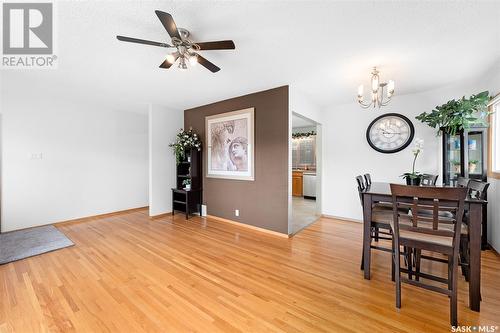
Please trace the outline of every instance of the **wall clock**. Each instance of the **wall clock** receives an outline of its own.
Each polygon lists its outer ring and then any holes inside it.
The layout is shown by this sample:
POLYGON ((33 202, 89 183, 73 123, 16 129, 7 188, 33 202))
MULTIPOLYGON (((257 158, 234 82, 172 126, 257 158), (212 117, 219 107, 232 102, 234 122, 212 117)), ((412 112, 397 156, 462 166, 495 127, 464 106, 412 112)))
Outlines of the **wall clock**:
POLYGON ((366 135, 367 140, 370 146, 375 150, 382 153, 393 153, 398 152, 406 148, 411 142, 414 136, 414 127, 411 121, 406 117, 400 114, 394 113, 388 113, 374 119, 367 128, 366 135))

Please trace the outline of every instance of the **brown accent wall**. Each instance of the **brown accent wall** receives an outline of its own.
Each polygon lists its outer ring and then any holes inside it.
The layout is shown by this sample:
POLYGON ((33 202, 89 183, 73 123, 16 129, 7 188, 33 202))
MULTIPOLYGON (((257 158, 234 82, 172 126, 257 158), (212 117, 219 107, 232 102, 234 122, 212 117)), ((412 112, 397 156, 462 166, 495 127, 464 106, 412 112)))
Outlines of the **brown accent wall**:
MULTIPOLYGON (((206 145, 205 126, 205 117, 217 114, 253 107, 255 108, 255 181, 247 181, 211 178, 207 178, 204 169, 203 184, 203 200, 206 205, 208 214, 287 234, 288 230, 288 175, 289 113, 289 91, 288 86, 284 86, 189 109, 184 111, 184 128, 192 127, 203 139, 203 144, 206 145), (235 209, 240 209, 240 216, 236 217, 234 213, 235 209)), ((207 166, 207 150, 203 149, 203 168, 207 166)))

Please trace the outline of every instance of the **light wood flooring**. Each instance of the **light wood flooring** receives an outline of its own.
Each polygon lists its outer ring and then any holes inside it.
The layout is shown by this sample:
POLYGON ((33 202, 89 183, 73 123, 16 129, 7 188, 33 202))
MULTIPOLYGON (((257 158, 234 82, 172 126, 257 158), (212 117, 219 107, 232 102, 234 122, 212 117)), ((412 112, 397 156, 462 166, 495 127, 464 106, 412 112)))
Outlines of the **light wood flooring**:
MULTIPOLYGON (((150 220, 145 210, 73 224, 62 225, 58 228, 74 241, 76 246, 0 266, 0 332, 38 332, 49 331, 72 332, 357 332, 450 332, 448 299, 444 296, 403 284, 401 310, 394 307, 394 286, 390 279, 390 254, 377 251, 373 254, 372 281, 364 280, 359 268, 362 229, 359 223, 321 219, 290 239, 275 237, 217 221, 194 218, 186 222, 183 215, 150 220)), ((479 314, 468 309, 467 285, 461 276, 459 283, 459 324, 464 325, 500 325, 500 257, 488 250, 483 255, 482 310, 479 314)), ((435 262, 433 269, 441 269, 435 262)))
POLYGON ((292 216, 291 233, 295 234, 317 220, 320 216, 316 211, 316 200, 308 199, 301 197, 292 197, 292 216))

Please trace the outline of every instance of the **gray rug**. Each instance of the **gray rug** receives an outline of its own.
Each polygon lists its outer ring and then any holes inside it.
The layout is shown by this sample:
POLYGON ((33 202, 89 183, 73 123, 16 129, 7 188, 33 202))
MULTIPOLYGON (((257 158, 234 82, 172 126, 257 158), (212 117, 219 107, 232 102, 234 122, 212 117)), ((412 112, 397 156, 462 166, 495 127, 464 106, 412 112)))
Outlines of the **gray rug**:
POLYGON ((50 225, 0 234, 0 264, 4 264, 29 257, 56 250, 74 245, 74 243, 56 228, 50 225))

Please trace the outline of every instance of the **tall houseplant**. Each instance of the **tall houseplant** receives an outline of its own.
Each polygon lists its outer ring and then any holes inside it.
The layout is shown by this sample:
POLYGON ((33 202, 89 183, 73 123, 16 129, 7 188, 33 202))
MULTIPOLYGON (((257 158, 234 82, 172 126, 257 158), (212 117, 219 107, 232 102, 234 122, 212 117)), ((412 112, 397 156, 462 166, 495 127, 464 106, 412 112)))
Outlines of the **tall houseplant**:
POLYGON ((485 91, 478 94, 470 96, 469 98, 463 97, 457 100, 453 99, 440 106, 436 106, 436 108, 429 113, 424 112, 417 116, 416 119, 434 128, 438 128, 438 136, 443 131, 451 135, 453 135, 462 130, 466 130, 473 126, 481 125, 486 127, 488 124, 485 117, 488 115, 487 106, 489 99, 489 91, 485 91))
POLYGON ((177 165, 184 160, 186 156, 186 152, 195 149, 201 151, 202 144, 197 134, 196 134, 191 127, 188 131, 181 129, 177 135, 176 141, 168 145, 173 148, 176 159, 177 165))
POLYGON ((412 185, 419 186, 421 181, 422 174, 419 172, 415 172, 415 167, 417 158, 419 155, 423 150, 424 140, 416 138, 414 144, 414 148, 412 152, 414 156, 412 166, 412 172, 407 172, 402 175, 403 179, 407 179, 406 180, 407 185, 412 185))

